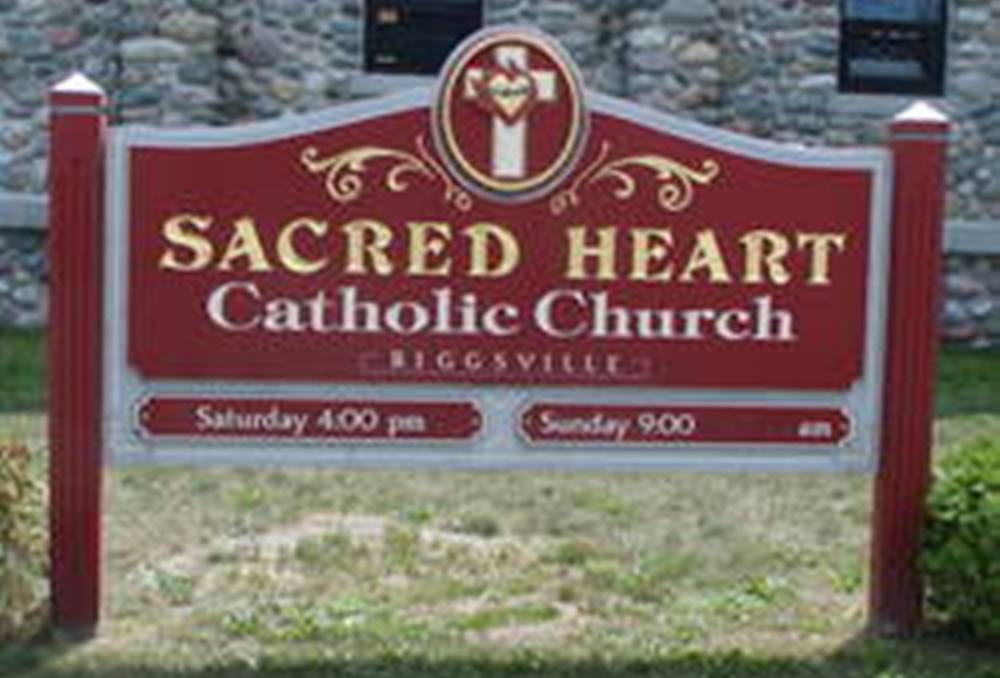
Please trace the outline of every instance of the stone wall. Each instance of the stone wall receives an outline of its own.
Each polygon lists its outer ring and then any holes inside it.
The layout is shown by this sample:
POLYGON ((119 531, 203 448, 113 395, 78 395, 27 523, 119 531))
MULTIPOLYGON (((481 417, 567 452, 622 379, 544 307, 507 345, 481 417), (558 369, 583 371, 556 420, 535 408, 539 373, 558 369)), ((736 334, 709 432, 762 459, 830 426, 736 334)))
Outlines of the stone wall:
POLYGON ((45 197, 20 194, 14 195, 0 192, 0 327, 34 328, 43 325, 46 319, 48 303, 47 287, 48 275, 45 255, 47 208, 45 197))
POLYGON ((1000 239, 997 235, 1000 223, 990 225, 982 224, 953 223, 946 229, 944 246, 947 252, 942 273, 943 299, 940 316, 942 337, 945 341, 978 347, 1000 347, 1000 239))
POLYGON ((45 232, 36 228, 21 228, 17 229, 0 229, 0 327, 35 328, 44 325, 47 313, 47 268, 44 254, 45 232))
POLYGON ((940 319, 942 339, 947 343, 967 345, 975 348, 1000 347, 1000 255, 956 254, 946 256, 946 273, 944 277, 944 297, 940 319))
MULTIPOLYGON (((374 77, 360 73, 363 0, 0 0, 0 191, 42 193, 46 185, 46 89, 72 71, 80 69, 107 89, 118 122, 169 126, 230 124, 320 109, 341 101, 401 87, 400 79, 374 77)), ((577 60, 589 87, 714 125, 780 141, 837 146, 880 143, 886 120, 906 105, 904 98, 836 94, 837 1, 827 0, 486 0, 488 24, 516 23, 537 26, 558 37, 577 60)), ((949 217, 1000 223, 1000 0, 962 0, 954 4, 947 99, 939 102, 955 119, 958 133, 950 155, 949 217)), ((948 284, 956 301, 945 309, 953 336, 986 336, 968 325, 1000 312, 1000 298, 994 275, 998 256, 972 252, 948 260, 948 284), (982 315, 988 297, 994 311, 982 315)), ((22 308, 34 295, 24 276, 43 280, 39 233, 0 229, 0 324, 42 318, 22 308)))

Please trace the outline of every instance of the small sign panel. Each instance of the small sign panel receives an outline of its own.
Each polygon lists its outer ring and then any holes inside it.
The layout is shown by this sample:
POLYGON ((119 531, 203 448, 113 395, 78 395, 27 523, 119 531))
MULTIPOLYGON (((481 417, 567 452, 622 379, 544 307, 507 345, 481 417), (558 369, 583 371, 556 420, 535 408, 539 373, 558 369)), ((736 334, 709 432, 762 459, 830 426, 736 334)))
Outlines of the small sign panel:
POLYGON ((475 405, 467 402, 436 402, 365 400, 330 400, 223 398, 183 398, 155 397, 138 404, 135 423, 141 435, 148 438, 257 439, 292 442, 301 441, 468 441, 480 432, 483 418, 475 405))
POLYGON ((623 444, 652 445, 710 443, 715 444, 777 445, 843 445, 851 434, 851 421, 842 411, 826 408, 728 407, 708 407, 679 404, 675 406, 538 403, 530 406, 521 416, 521 431, 530 443, 565 443, 577 445, 600 445, 623 444))
POLYGON ((478 32, 454 50, 441 72, 439 86, 305 116, 229 130, 162 130, 123 128, 114 131, 109 305, 126 319, 110 325, 109 416, 118 421, 145 397, 138 426, 117 426, 115 446, 136 461, 151 453, 217 451, 224 439, 325 441, 308 453, 332 464, 364 458, 388 464, 575 467, 566 443, 607 450, 615 468, 658 466, 694 451, 700 464, 801 460, 803 467, 871 466, 879 410, 889 160, 882 149, 833 150, 792 148, 706 128, 583 89, 575 64, 558 44, 539 32, 501 28, 478 32), (287 422, 271 431, 204 427, 203 408, 217 403, 287 422), (372 431, 320 427, 317 416, 335 405, 374 412, 372 431), (603 429, 573 434, 543 425, 545 417, 628 421, 621 439, 603 429), (462 452, 435 453, 430 439, 463 440, 481 430, 462 452), (427 434, 392 427, 393 416, 424 416, 427 434), (677 412, 695 417, 696 425, 687 435, 666 425, 677 412), (367 440, 362 454, 347 449, 358 437, 367 440), (480 406, 477 419, 453 400, 480 406))

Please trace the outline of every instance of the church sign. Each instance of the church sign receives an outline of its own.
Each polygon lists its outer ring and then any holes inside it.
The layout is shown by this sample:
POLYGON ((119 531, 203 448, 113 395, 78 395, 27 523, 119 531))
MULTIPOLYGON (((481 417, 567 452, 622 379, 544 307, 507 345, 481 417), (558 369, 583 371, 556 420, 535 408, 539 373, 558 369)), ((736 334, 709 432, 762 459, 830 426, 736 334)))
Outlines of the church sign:
POLYGON ((677 465, 783 465, 835 468, 869 466, 877 427, 885 286, 883 277, 888 215, 888 160, 884 150, 813 151, 780 147, 701 128, 583 90, 574 65, 556 44, 535 32, 483 32, 453 53, 435 90, 354 104, 312 117, 220 130, 119 129, 111 139, 110 274, 111 341, 107 404, 114 452, 128 458, 246 461, 288 453, 280 444, 330 443, 302 448, 320 463, 488 466, 647 467, 677 465), (592 448, 596 454, 570 460, 562 442, 592 448), (413 427, 386 428, 392 417, 412 419, 413 427), (428 439, 463 444, 429 450, 428 439), (405 440, 422 446, 415 458, 405 440))
MULTIPOLYGON (((782 145, 706 127, 584 89, 574 63, 552 39, 531 30, 498 28, 471 35, 447 60, 434 87, 268 122, 213 129, 104 128, 99 89, 75 78, 54 90, 53 194, 55 342, 78 336, 74 350, 93 357, 75 379, 84 387, 53 402, 55 448, 66 420, 89 415, 105 423, 86 443, 107 458, 130 463, 292 463, 449 468, 871 470, 883 447, 890 252, 899 169, 889 148, 822 149, 782 145), (65 229, 83 214, 92 232, 65 229), (97 271, 73 268, 90 251, 97 271)), ((70 373, 70 358, 55 351, 55 379, 70 373)), ((924 134, 923 122, 900 121, 899 134, 924 134)))

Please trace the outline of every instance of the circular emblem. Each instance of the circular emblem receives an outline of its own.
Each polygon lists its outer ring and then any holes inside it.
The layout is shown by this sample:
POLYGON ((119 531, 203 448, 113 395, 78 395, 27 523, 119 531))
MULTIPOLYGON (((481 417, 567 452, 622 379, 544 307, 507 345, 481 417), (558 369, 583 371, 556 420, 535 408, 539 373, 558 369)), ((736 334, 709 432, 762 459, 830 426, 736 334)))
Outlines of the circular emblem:
POLYGON ((551 189, 568 174, 579 157, 587 131, 587 121, 579 78, 571 60, 555 42, 538 32, 524 29, 488 29, 472 35, 457 48, 445 64, 432 112, 435 143, 441 156, 461 182, 471 190, 502 200, 515 201, 533 198, 551 189))

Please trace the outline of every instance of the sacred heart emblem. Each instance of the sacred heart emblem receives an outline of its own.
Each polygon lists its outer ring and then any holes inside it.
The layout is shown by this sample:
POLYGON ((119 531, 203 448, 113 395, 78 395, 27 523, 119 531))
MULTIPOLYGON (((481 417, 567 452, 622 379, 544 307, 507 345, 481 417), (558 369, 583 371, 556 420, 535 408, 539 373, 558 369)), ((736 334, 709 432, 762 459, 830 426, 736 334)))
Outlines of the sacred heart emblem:
POLYGON ((430 116, 436 148, 446 168, 465 188, 492 199, 512 202, 532 200, 554 189, 572 170, 583 150, 589 124, 581 84, 572 61, 553 40, 536 31, 490 27, 467 38, 446 61, 430 116))
POLYGON ((513 68, 496 67, 486 72, 483 78, 477 82, 478 102, 486 111, 500 116, 508 125, 512 125, 526 118, 538 99, 538 91, 534 80, 529 73, 513 68))

